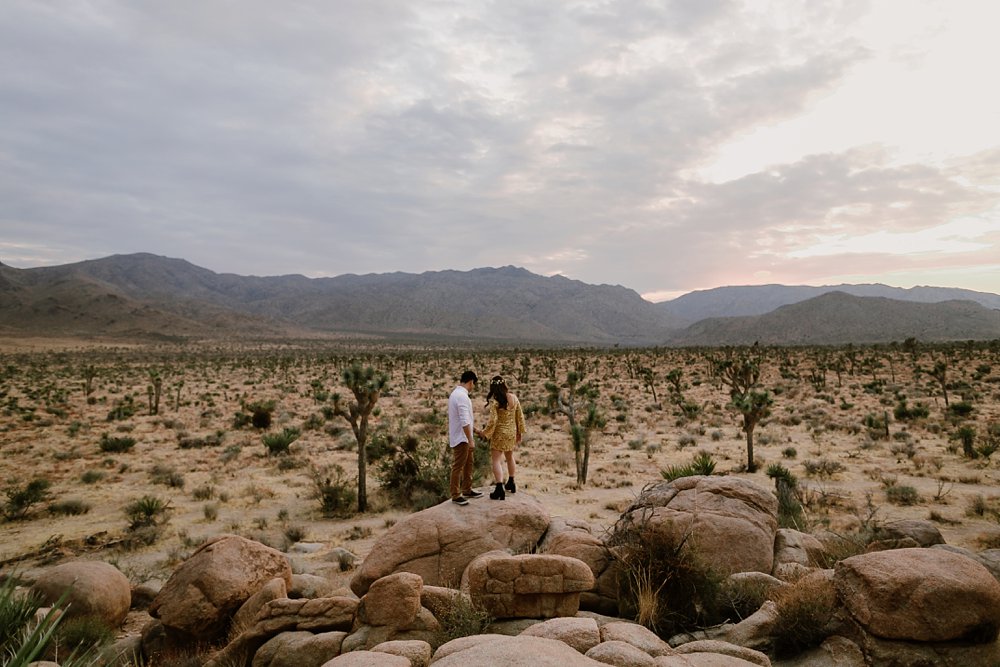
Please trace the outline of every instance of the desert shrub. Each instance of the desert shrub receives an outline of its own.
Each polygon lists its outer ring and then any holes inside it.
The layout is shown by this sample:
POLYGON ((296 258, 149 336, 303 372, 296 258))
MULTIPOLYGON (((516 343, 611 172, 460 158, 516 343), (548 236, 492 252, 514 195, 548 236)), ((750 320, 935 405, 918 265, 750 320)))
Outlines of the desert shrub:
POLYGON ((719 600, 720 613, 725 616, 728 620, 737 622, 748 617, 760 609, 763 604, 768 598, 771 586, 758 580, 748 579, 729 579, 722 584, 719 600))
POLYGON ((68 499, 50 503, 47 509, 49 513, 54 515, 69 516, 73 516, 85 514, 89 512, 92 507, 87 503, 78 499, 68 499))
POLYGON ((447 498, 449 493, 450 465, 450 455, 433 441, 422 441, 411 435, 407 435, 398 442, 394 440, 387 449, 387 453, 376 463, 376 474, 381 486, 389 495, 395 505, 418 510, 431 506, 447 498))
POLYGON ((312 413, 303 423, 302 429, 307 430, 321 430, 327 421, 322 414, 316 413, 312 413))
POLYGON ((125 420, 135 415, 136 407, 131 396, 127 396, 124 400, 117 402, 107 415, 106 420, 108 421, 125 420))
POLYGON ((665 480, 670 481, 683 477, 701 475, 713 475, 716 466, 716 462, 708 452, 702 451, 693 457, 692 461, 685 465, 672 465, 660 470, 661 475, 665 480))
POLYGON ((127 504, 123 510, 129 522, 128 530, 135 531, 144 528, 154 527, 164 524, 168 520, 169 508, 169 503, 155 496, 145 495, 127 504))
POLYGON ((214 498, 216 489, 210 484, 204 484, 192 490, 192 497, 196 500, 209 500, 214 498))
POLYGON ((925 418, 929 416, 929 408, 925 405, 919 402, 912 406, 908 406, 906 399, 901 397, 893 412, 894 418, 898 421, 908 421, 925 418))
POLYGON ((271 427, 273 413, 276 408, 276 402, 272 400, 258 401, 243 404, 243 409, 250 414, 250 424, 254 427, 260 429, 265 429, 271 427))
POLYGON ((774 651, 777 657, 784 658, 791 657, 820 644, 833 632, 833 625, 838 606, 836 592, 831 581, 822 576, 807 576, 789 586, 776 589, 772 592, 771 596, 776 606, 776 620, 771 632, 774 643, 774 651))
POLYGON ((960 401, 958 402, 954 402, 949 405, 947 409, 949 416, 957 419, 968 418, 974 410, 974 406, 969 401, 960 401))
POLYGON ((778 504, 778 521, 779 527, 801 530, 805 527, 805 519, 802 506, 798 494, 798 483, 796 477, 786 468, 780 464, 771 464, 767 469, 766 473, 768 477, 774 480, 778 504))
POLYGON ((234 416, 232 424, 234 429, 241 429, 251 424, 252 419, 250 415, 242 411, 238 411, 234 416))
POLYGON ((716 463, 710 454, 704 451, 700 451, 693 459, 691 463, 691 468, 695 475, 702 475, 709 476, 714 474, 716 463))
POLYGON ((613 529, 609 542, 614 557, 620 565, 619 586, 619 605, 622 615, 631 618, 662 636, 670 636, 679 632, 714 624, 720 620, 720 590, 724 577, 705 564, 687 544, 688 535, 678 536, 665 531, 658 531, 645 524, 622 519, 613 529))
POLYGON ((353 507, 357 497, 351 481, 346 479, 345 472, 342 466, 335 464, 327 471, 313 470, 312 475, 315 497, 319 500, 321 512, 328 517, 342 517, 351 515, 353 507))
POLYGON ((494 619, 482 605, 475 602, 467 595, 462 594, 454 597, 453 603, 437 611, 435 615, 441 626, 440 632, 442 643, 463 637, 483 634, 494 619))
POLYGON ((975 449, 976 433, 976 428, 971 425, 961 425, 950 437, 951 440, 959 442, 962 446, 963 454, 966 458, 975 459, 978 455, 975 449))
POLYGON ((184 476, 171 467, 157 464, 153 466, 150 472, 151 483, 163 485, 173 488, 183 489, 185 482, 184 476))
POLYGON ((98 470, 86 470, 81 476, 81 481, 86 484, 92 484, 97 482, 101 480, 105 477, 105 472, 98 470))
POLYGON ((690 446, 694 446, 697 442, 695 437, 690 434, 682 434, 678 439, 677 449, 680 450, 690 446))
POLYGON ((782 450, 782 455, 784 458, 793 459, 797 457, 797 451, 795 447, 788 446, 782 450))
POLYGON ((863 424, 867 430, 869 437, 873 440, 887 439, 889 435, 888 419, 886 413, 881 416, 877 416, 873 414, 867 414, 863 420, 863 424))
POLYGON ((892 485, 885 489, 887 500, 893 504, 907 506, 919 503, 921 499, 915 487, 907 485, 892 485))
MULTIPOLYGON (((62 613, 66 597, 66 593, 40 619, 38 613, 42 606, 42 600, 33 594, 23 595, 16 592, 16 576, 9 575, 0 582, 0 663, 7 667, 25 667, 35 661, 43 659, 47 650, 55 643, 55 637, 60 625, 68 621, 62 613)), ((60 656, 59 664, 64 667, 78 667, 94 665, 97 661, 97 649, 93 647, 86 650, 76 650, 60 656)))
POLYGON ((241 445, 234 444, 226 447, 220 456, 220 461, 223 463, 228 463, 238 458, 242 450, 241 445))
POLYGON ((60 655, 64 651, 70 654, 96 650, 110 643, 114 638, 114 631, 110 628, 101 619, 89 616, 70 618, 62 621, 55 632, 53 644, 59 648, 60 655))
POLYGON ((836 474, 845 470, 845 466, 838 461, 822 458, 818 460, 807 460, 802 463, 808 476, 821 478, 829 478, 836 474))
POLYGON ((289 525, 283 530, 283 534, 288 544, 292 544, 306 540, 307 532, 304 527, 296 525, 289 525))
POLYGON ((122 453, 127 452, 133 448, 136 443, 136 439, 129 436, 114 436, 104 433, 101 438, 99 445, 100 451, 107 453, 122 453))
POLYGON ((27 518, 34 506, 51 498, 49 490, 51 484, 49 480, 41 477, 37 477, 20 486, 16 485, 8 487, 5 492, 7 499, 2 508, 4 517, 9 521, 18 520, 27 518))
POLYGON ((199 437, 183 436, 178 436, 178 447, 181 449, 199 449, 207 447, 215 447, 221 445, 224 435, 223 431, 199 437))
POLYGON ((268 455, 279 455, 288 453, 290 445, 300 437, 301 433, 298 428, 288 427, 277 433, 267 433, 262 435, 262 441, 267 449, 268 455))

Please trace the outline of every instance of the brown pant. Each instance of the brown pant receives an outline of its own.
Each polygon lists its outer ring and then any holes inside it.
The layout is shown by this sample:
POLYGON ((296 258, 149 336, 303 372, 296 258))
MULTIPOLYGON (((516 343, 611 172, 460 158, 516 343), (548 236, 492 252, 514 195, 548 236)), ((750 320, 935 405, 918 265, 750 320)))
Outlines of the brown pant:
POLYGON ((473 449, 467 441, 451 448, 452 462, 450 480, 450 494, 453 499, 458 497, 465 491, 471 491, 472 487, 473 458, 473 449))

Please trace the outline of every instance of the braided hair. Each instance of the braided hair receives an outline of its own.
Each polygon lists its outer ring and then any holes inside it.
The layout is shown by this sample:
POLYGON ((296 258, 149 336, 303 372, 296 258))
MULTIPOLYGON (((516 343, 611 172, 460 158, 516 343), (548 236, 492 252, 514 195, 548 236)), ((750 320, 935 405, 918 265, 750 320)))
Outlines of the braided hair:
POLYGON ((492 377, 490 382, 490 386, 488 394, 486 398, 486 405, 488 406, 490 400, 495 398, 499 408, 504 409, 508 408, 508 398, 507 396, 508 388, 503 377, 499 375, 492 377))

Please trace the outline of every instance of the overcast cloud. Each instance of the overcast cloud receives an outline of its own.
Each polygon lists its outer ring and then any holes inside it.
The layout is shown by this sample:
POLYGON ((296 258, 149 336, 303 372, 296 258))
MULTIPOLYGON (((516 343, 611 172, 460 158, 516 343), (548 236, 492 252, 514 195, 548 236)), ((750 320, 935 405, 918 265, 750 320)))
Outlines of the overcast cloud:
POLYGON ((0 262, 23 268, 142 251, 180 258, 222 273, 309 275, 474 268, 512 264, 592 282, 622 284, 655 299, 725 284, 871 282, 945 285, 1000 292, 1000 93, 992 83, 1000 49, 991 33, 1000 22, 1000 6, 990 0, 684 1, 461 0, 270 2, 5 0, 0 9, 0 262))

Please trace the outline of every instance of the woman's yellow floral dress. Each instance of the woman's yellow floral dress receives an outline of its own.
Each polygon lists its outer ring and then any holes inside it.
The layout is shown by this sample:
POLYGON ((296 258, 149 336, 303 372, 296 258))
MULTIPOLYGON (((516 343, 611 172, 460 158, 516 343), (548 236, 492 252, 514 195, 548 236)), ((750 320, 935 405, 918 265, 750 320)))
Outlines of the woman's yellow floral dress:
POLYGON ((499 408, 495 400, 490 400, 490 413, 487 425, 483 430, 483 434, 489 442, 491 449, 499 451, 513 451, 517 443, 517 435, 525 433, 525 425, 523 413, 518 399, 513 393, 507 392, 508 408, 504 409, 499 408))

